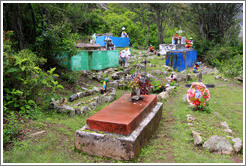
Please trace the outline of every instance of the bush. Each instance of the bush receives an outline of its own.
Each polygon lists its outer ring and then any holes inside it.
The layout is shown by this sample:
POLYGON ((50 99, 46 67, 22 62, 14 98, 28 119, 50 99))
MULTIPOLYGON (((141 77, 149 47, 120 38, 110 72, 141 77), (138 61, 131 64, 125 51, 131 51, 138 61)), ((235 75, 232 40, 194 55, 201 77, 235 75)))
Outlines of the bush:
POLYGON ((42 32, 41 36, 38 37, 35 44, 39 55, 47 59, 47 62, 45 66, 47 68, 54 67, 52 66, 58 65, 57 62, 56 58, 57 54, 66 53, 71 57, 72 56, 77 54, 77 49, 75 46, 76 42, 79 38, 80 37, 76 34, 71 34, 71 31, 69 27, 70 26, 65 23, 63 24, 53 25, 42 32))
POLYGON ((239 55, 237 55, 230 59, 226 61, 222 61, 220 64, 219 70, 223 73, 224 73, 225 76, 230 77, 234 77, 239 76, 243 77, 243 55, 237 54, 239 55))
POLYGON ((48 95, 44 95, 44 93, 51 94, 56 91, 57 88, 64 88, 56 82, 52 77, 58 77, 58 75, 53 73, 56 68, 50 69, 47 73, 41 70, 38 65, 45 63, 46 59, 39 57, 31 51, 27 49, 22 50, 16 53, 11 50, 11 42, 5 38, 4 42, 3 65, 3 104, 4 108, 3 112, 4 126, 4 143, 12 141, 16 138, 14 137, 19 134, 19 119, 23 117, 24 118, 33 118, 37 113, 38 109, 38 103, 40 107, 41 105, 37 101, 42 101, 48 95))
POLYGON ((233 47, 229 45, 219 46, 218 45, 209 51, 207 52, 205 60, 206 64, 215 67, 217 67, 220 71, 221 72, 225 74, 225 76, 229 77, 242 76, 243 72, 243 49, 242 44, 237 45, 239 46, 233 47))
POLYGON ((138 49, 139 45, 137 43, 133 43, 132 47, 136 49, 138 49))

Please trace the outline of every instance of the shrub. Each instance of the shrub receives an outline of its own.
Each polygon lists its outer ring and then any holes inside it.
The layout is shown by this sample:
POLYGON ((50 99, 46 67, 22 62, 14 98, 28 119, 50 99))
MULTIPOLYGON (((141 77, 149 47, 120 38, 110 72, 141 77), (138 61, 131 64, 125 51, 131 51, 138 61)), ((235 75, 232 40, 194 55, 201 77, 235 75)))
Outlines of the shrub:
POLYGON ((137 43, 133 43, 132 46, 133 48, 138 49, 139 45, 137 43))
POLYGON ((11 50, 11 42, 5 38, 4 42, 3 65, 3 102, 4 108, 3 112, 4 124, 4 143, 12 141, 8 139, 15 139, 15 135, 17 135, 20 131, 18 125, 18 121, 21 117, 28 118, 32 118, 37 112, 38 108, 38 104, 41 106, 37 101, 42 100, 47 96, 43 93, 51 94, 56 91, 57 88, 63 88, 59 83, 52 78, 59 75, 53 73, 55 69, 54 67, 46 73, 39 68, 38 65, 45 63, 46 59, 37 56, 31 51, 27 49, 22 50, 16 53, 11 50))
POLYGON ((42 34, 38 37, 37 37, 35 45, 36 45, 37 50, 38 54, 47 59, 46 68, 49 68, 55 65, 59 65, 57 63, 56 56, 59 54, 63 53, 67 53, 70 57, 77 54, 77 49, 75 46, 76 42, 79 38, 80 37, 76 34, 71 34, 71 31, 69 27, 70 26, 65 23, 63 24, 53 25, 42 32, 42 34))

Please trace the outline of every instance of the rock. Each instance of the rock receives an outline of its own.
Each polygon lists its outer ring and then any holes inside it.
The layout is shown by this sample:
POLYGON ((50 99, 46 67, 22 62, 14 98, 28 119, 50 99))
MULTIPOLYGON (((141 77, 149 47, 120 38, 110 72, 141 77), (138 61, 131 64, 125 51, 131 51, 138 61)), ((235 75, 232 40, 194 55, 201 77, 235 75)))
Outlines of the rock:
POLYGON ((151 79, 155 79, 157 78, 152 75, 148 73, 146 76, 151 79))
POLYGON ((81 115, 82 114, 79 108, 75 108, 75 114, 77 115, 81 115))
POLYGON ((166 93, 167 91, 169 95, 172 94, 173 90, 176 89, 176 86, 170 86, 166 88, 166 93))
POLYGON ((77 94, 78 98, 82 98, 83 97, 88 96, 88 90, 83 92, 78 92, 77 94))
POLYGON ((237 153, 241 151, 242 147, 242 142, 240 138, 236 138, 232 140, 234 143, 233 148, 234 146, 234 148, 237 153))
POLYGON ((67 102, 67 98, 64 98, 60 97, 59 104, 60 105, 66 104, 67 102))
POLYGON ((130 73, 131 69, 132 68, 128 69, 124 69, 123 71, 125 74, 126 75, 130 73))
POLYGON ((114 69, 110 68, 105 71, 104 72, 105 74, 109 73, 107 74, 112 73, 114 72, 114 69))
POLYGON ((115 88, 112 88, 111 93, 116 93, 116 92, 115 88))
POLYGON ((210 152, 213 152, 221 154, 226 154, 231 155, 233 153, 233 149, 232 145, 228 142, 226 138, 215 135, 215 136, 210 137, 209 140, 206 141, 203 145, 204 148, 208 148, 210 152))
POLYGON ((103 103, 111 102, 114 101, 114 97, 110 96, 105 96, 103 99, 103 103))
POLYGON ((81 71, 81 75, 87 77, 88 73, 86 70, 82 70, 84 71, 81 71))
POLYGON ((46 132, 47 131, 44 130, 40 131, 30 134, 30 136, 35 136, 40 135, 46 132))
POLYGON ((156 67, 156 65, 154 64, 150 64, 152 63, 148 64, 150 68, 151 67, 156 67))
POLYGON ((189 79, 187 78, 191 76, 183 75, 178 75, 177 78, 177 82, 185 82, 189 79))
POLYGON ((102 105, 103 103, 103 99, 106 94, 105 94, 98 96, 98 97, 96 101, 98 105, 102 105))
POLYGON ((65 105, 61 106, 58 106, 55 108, 57 112, 62 113, 71 113, 69 112, 74 111, 76 110, 72 107, 65 105))
POLYGON ((93 102, 91 103, 90 103, 88 107, 92 110, 96 109, 97 105, 97 102, 93 102))
POLYGON ((80 88, 85 91, 88 90, 87 88, 83 87, 80 88))
POLYGON ((223 131, 227 133, 232 134, 232 130, 230 129, 224 129, 223 131))
POLYGON ((111 78, 114 80, 119 80, 121 75, 125 75, 126 74, 122 71, 120 71, 113 73, 111 76, 111 78))
POLYGON ((215 79, 221 79, 223 77, 219 76, 215 76, 215 79))
POLYGON ((201 145, 202 143, 202 139, 199 133, 198 133, 193 130, 192 129, 192 133, 194 141, 194 145, 197 146, 201 145))
POLYGON ((187 114, 189 115, 185 115, 188 117, 193 117, 193 115, 187 114))
POLYGON ((99 82, 104 80, 104 79, 101 74, 98 74, 96 78, 98 80, 96 81, 100 81, 99 82))
POLYGON ((188 123, 188 126, 193 126, 193 123, 188 123))
POLYGON ((77 99, 78 99, 78 95, 77 94, 73 94, 73 95, 69 97, 69 101, 72 102, 77 99))
POLYGON ((87 106, 82 106, 80 109, 81 114, 84 114, 90 111, 91 109, 87 106))
POLYGON ((222 79, 226 82, 229 80, 224 78, 222 79))
POLYGON ((113 87, 118 88, 118 82, 116 81, 112 81, 114 82, 109 82, 108 85, 113 87))
POLYGON ((163 70, 162 75, 167 76, 169 75, 168 71, 164 71, 163 70))
POLYGON ((169 93, 165 91, 166 92, 161 92, 157 97, 158 101, 163 101, 161 100, 165 99, 169 98, 169 93))
POLYGON ((75 116, 75 109, 70 111, 70 116, 73 117, 75 116))
POLYGON ((216 76, 219 72, 215 67, 214 69, 214 74, 216 74, 216 76))
POLYGON ((234 79, 239 81, 242 82, 243 82, 243 78, 241 77, 235 77, 234 79))
POLYGON ((191 80, 192 77, 191 74, 187 74, 186 77, 186 82, 190 80, 191 80))
MULTIPOLYGON (((142 64, 135 64, 131 67, 138 68, 140 68, 140 70, 144 69, 145 66, 142 64)), ((140 56, 139 59, 141 59, 140 56)))
POLYGON ((156 70, 153 72, 157 75, 161 75, 161 71, 160 70, 156 70))
POLYGON ((116 99, 116 94, 114 93, 110 93, 110 97, 111 95, 114 99, 115 101, 116 99))
POLYGON ((95 89, 91 89, 91 90, 86 91, 86 96, 89 96, 92 95, 95 91, 96 93, 95 89))
POLYGON ((191 117, 187 117, 187 122, 190 123, 196 120, 196 119, 197 118, 193 117, 189 116, 191 117))
POLYGON ((53 109, 59 105, 59 100, 55 101, 54 97, 53 99, 52 97, 51 100, 49 107, 52 109, 53 109))
POLYGON ((92 90, 96 92, 100 92, 101 89, 97 87, 93 87, 92 90))
POLYGON ((171 67, 164 65, 162 66, 168 71, 173 71, 173 69, 171 67))
POLYGON ((219 124, 223 127, 221 128, 228 129, 229 129, 229 127, 226 121, 222 122, 219 124))

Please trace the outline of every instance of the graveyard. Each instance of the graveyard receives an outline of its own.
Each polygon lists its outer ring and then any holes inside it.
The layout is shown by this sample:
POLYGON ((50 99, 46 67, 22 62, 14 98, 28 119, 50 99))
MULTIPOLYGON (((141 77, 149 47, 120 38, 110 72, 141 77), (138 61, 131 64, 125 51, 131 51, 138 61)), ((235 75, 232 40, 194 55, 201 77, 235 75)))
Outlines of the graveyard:
MULTIPOLYGON (((242 162, 242 152, 230 152, 231 154, 221 154, 211 153, 200 145, 214 135, 218 135, 227 139, 233 145, 232 138, 238 138, 243 139, 243 127, 242 123, 243 105, 242 83, 234 79, 225 79, 217 70, 201 65, 200 69, 203 73, 202 82, 205 84, 214 84, 215 88, 208 88, 211 96, 209 106, 211 108, 210 112, 193 111, 188 103, 186 97, 188 88, 184 85, 198 81, 198 74, 192 72, 191 67, 180 73, 165 65, 165 57, 149 54, 145 50, 132 50, 134 55, 129 61, 129 67, 125 68, 120 66, 115 68, 109 68, 98 71, 61 71, 73 75, 76 79, 76 83, 63 84, 64 89, 57 92, 57 98, 51 101, 51 105, 53 109, 48 110, 47 115, 36 120, 31 120, 24 124, 24 129, 29 131, 22 137, 20 142, 11 150, 4 153, 5 162, 33 162, 96 163, 166 163, 175 163, 212 162, 216 163, 225 162, 242 162), (162 104, 161 113, 158 114, 159 122, 154 125, 156 129, 149 137, 149 139, 136 156, 132 158, 118 158, 118 160, 106 155, 99 157, 101 153, 92 154, 79 151, 75 146, 76 139, 75 132, 87 124, 88 119, 113 102, 125 95, 129 95, 131 92, 121 80, 124 76, 123 72, 135 73, 138 68, 133 66, 142 66, 141 73, 145 73, 144 65, 138 62, 144 61, 145 58, 150 62, 146 66, 147 73, 164 85, 168 83, 167 77, 172 73, 177 76, 177 85, 167 91, 156 93, 150 92, 157 96, 158 102, 162 104), (106 94, 100 94, 100 90, 102 86, 102 81, 106 76, 108 72, 109 81, 106 94), (226 122, 230 129, 229 133, 224 131, 221 122, 226 122), (195 135, 199 135, 202 140, 195 141, 195 135), (77 98, 70 98, 75 94, 79 94, 77 98), (148 55, 144 58, 143 54, 148 55)), ((90 131, 93 133, 103 134, 103 131, 90 131)), ((88 128, 84 131, 88 132, 88 128)))
POLYGON ((244 138, 245 113, 244 58, 243 15, 244 3, 170 3, 166 2, 154 3, 87 3, 11 3, 3 2, 3 18, 2 85, 1 105, 2 109, 2 164, 31 164, 99 164, 119 165, 160 164, 204 164, 208 163, 219 164, 245 164, 245 153, 244 138))

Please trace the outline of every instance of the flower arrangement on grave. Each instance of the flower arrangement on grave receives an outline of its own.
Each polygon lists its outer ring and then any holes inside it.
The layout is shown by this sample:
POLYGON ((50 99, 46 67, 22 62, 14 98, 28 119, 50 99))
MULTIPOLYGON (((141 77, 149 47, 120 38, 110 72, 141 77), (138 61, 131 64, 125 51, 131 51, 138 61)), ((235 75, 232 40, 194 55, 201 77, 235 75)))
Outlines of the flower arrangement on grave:
POLYGON ((195 107, 203 106, 206 106, 207 103, 210 98, 210 93, 209 91, 203 83, 199 82, 193 82, 191 86, 187 93, 187 100, 189 104, 195 107))
POLYGON ((146 94, 149 94, 150 86, 151 86, 149 80, 142 76, 141 75, 139 72, 138 74, 134 75, 127 75, 126 79, 125 80, 126 85, 131 89, 131 93, 132 97, 134 95, 146 94))
POLYGON ((174 75, 172 74, 168 77, 167 78, 170 85, 171 86, 172 86, 176 85, 176 81, 174 81, 178 78, 174 75))

